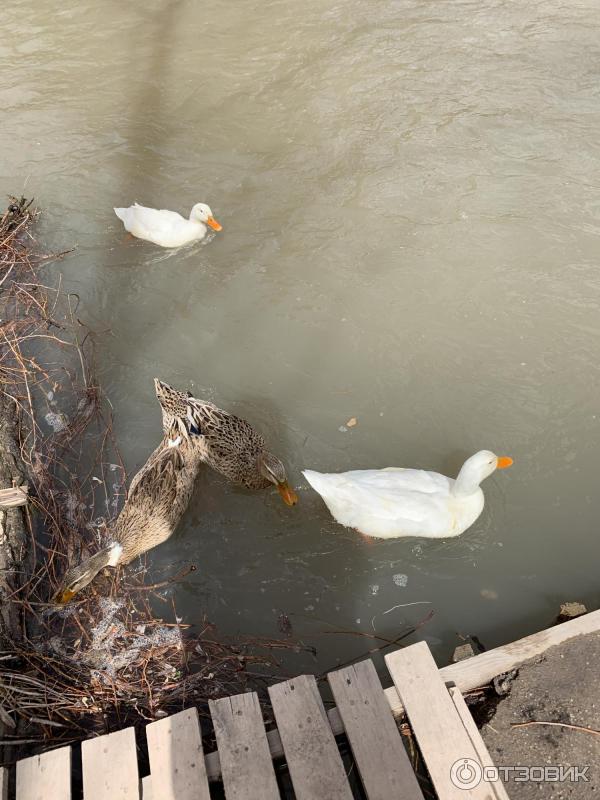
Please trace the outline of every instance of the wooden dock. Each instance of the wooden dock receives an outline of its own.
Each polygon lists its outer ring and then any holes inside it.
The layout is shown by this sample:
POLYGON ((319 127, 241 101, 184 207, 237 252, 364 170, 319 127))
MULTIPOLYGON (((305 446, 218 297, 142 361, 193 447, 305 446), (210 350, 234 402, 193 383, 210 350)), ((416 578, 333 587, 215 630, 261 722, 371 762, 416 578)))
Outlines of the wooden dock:
MULTIPOLYGON (((509 800, 502 783, 485 781, 484 768, 493 764, 461 693, 489 683, 493 677, 569 638, 600 629, 600 610, 518 641, 439 670, 424 642, 391 653, 384 659, 394 686, 384 691, 370 659, 328 674, 328 681, 336 706, 326 712, 314 677, 305 675, 271 686, 269 694, 277 727, 266 732, 257 695, 251 692, 209 702, 218 752, 204 754, 197 711, 192 708, 149 724, 144 731, 149 756, 150 774, 140 777, 135 730, 130 728, 84 741, 80 747, 84 800, 208 800, 219 782, 226 800, 276 800, 283 796, 273 759, 282 759, 287 767, 296 800, 352 800, 353 796, 376 800, 423 800, 434 789, 438 800, 509 800), (425 793, 415 773, 394 717, 406 717, 431 783, 425 793), (360 788, 353 793, 339 748, 338 734, 345 734, 360 781, 360 788)), ((72 800, 72 747, 63 747, 17 762, 14 780, 16 795, 9 795, 9 771, 0 767, 0 800, 72 800)))

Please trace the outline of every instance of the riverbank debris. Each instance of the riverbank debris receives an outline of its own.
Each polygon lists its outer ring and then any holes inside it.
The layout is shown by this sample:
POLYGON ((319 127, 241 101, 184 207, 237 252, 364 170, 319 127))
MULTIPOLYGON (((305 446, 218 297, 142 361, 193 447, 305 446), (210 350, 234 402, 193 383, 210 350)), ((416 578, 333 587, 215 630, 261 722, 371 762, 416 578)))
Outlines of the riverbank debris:
POLYGON ((474 650, 471 644, 468 641, 467 643, 460 645, 456 647, 453 653, 452 659, 452 663, 456 663, 460 661, 464 661, 466 659, 474 656, 475 654, 474 650))
POLYGON ((555 624, 560 624, 583 615, 587 613, 587 609, 585 605, 579 602, 567 602, 561 604, 558 614, 555 621, 555 624))

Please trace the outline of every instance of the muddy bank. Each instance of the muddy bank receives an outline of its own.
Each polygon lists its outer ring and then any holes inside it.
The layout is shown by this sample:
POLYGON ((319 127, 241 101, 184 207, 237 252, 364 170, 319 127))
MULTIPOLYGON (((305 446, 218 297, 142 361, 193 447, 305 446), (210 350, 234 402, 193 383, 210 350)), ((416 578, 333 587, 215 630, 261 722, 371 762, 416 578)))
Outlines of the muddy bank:
MULTIPOLYGON (((4 657, 18 648, 26 636, 26 620, 23 606, 17 600, 20 588, 31 573, 29 542, 28 511, 22 504, 2 503, 3 496, 13 487, 27 486, 28 481, 27 471, 21 456, 17 421, 18 413, 15 401, 7 392, 7 387, 13 383, 7 376, 5 370, 11 358, 8 354, 11 348, 14 329, 12 322, 13 296, 5 282, 20 264, 22 255, 14 246, 15 229, 29 217, 28 207, 12 204, 0 217, 0 316, 2 321, 0 327, 3 343, 0 349, 0 415, 0 650, 4 657)), ((19 739, 21 729, 20 720, 7 712, 3 676, 0 682, 0 764, 14 755, 14 747, 6 741, 19 739)))
POLYGON ((550 649, 543 655, 521 665, 507 697, 499 703, 494 715, 481 731, 496 766, 538 767, 559 766, 588 768, 579 779, 559 782, 537 780, 534 772, 529 781, 506 780, 507 790, 512 800, 596 800, 600 795, 600 721, 600 632, 577 637, 550 649), (514 723, 537 723, 517 728, 514 723), (561 723, 556 725, 536 724, 541 722, 561 723))
POLYGON ((22 458, 17 420, 19 415, 18 398, 10 393, 18 381, 14 379, 15 361, 14 357, 15 341, 19 335, 15 297, 11 284, 6 281, 26 272, 30 265, 27 247, 22 242, 22 236, 26 231, 32 216, 29 203, 24 199, 11 198, 9 206, 0 216, 0 334, 2 341, 0 348, 0 650, 7 650, 11 644, 25 636, 25 624, 22 607, 14 602, 19 588, 31 571, 28 555, 27 511, 22 504, 3 503, 3 495, 13 487, 28 486, 27 470, 22 458))
MULTIPOLYGON (((10 651, 23 637, 25 622, 21 605, 11 601, 20 586, 24 567, 28 559, 28 538, 24 507, 0 508, 0 651, 10 651)), ((14 408, 4 395, 0 395, 0 489, 21 485, 25 479, 25 472, 18 448, 14 418, 14 408)), ((0 707, 0 739, 4 740, 5 735, 18 735, 18 722, 0 707)), ((5 763, 12 749, 0 744, 0 763, 5 763)))
MULTIPOLYGON (((10 601, 21 582, 21 576, 26 567, 28 551, 27 544, 28 539, 24 507, 4 508, 0 505, 0 648, 5 650, 8 642, 13 642, 22 636, 24 622, 20 605, 10 601)), ((8 488, 26 483, 25 469, 21 459, 16 436, 14 404, 10 402, 4 394, 0 394, 0 489, 8 488)))

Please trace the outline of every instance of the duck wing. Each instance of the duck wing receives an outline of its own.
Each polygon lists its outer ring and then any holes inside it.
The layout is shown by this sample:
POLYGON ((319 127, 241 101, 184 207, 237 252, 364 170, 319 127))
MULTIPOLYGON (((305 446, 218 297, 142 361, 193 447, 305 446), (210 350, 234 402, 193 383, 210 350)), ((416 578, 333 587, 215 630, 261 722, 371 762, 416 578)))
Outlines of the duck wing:
POLYGON ((217 407, 211 403, 191 397, 187 399, 190 405, 192 418, 196 421, 201 434, 206 438, 207 444, 213 449, 225 454, 237 451, 249 446, 260 449, 265 445, 264 439, 246 420, 217 407))
POLYGON ((450 480, 444 476, 424 471, 392 469, 355 471, 337 474, 324 474, 307 471, 303 472, 310 484, 322 497, 334 517, 340 524, 356 528, 366 534, 385 537, 408 535, 437 535, 436 532, 452 524, 452 515, 448 504, 450 480))
POLYGON ((178 474, 184 467, 183 457, 178 447, 169 446, 161 443, 144 465, 132 479, 127 497, 126 503, 149 501, 156 503, 159 497, 161 503, 168 504, 174 502, 177 491, 177 482, 178 474))
POLYGON ((137 203, 127 208, 115 208, 115 213, 123 222, 127 230, 140 238, 163 238, 168 237, 180 231, 182 226, 188 221, 178 213, 164 209, 160 210, 142 206, 137 203))

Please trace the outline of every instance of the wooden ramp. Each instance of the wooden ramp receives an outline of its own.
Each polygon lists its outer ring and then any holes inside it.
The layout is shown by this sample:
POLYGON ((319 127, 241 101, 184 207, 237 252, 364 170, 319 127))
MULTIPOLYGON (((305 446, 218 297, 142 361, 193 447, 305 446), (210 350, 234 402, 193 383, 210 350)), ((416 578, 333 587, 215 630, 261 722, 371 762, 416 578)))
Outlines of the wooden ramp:
MULTIPOLYGON (((314 677, 305 675, 270 687, 269 692, 277 728, 266 732, 257 695, 253 692, 209 702, 218 751, 204 755, 196 709, 189 709, 148 725, 144 733, 149 757, 150 774, 140 778, 138 766, 136 732, 131 728, 85 741, 81 746, 83 800, 211 800, 211 784, 221 780, 226 800, 278 800, 282 795, 272 757, 282 755, 297 800, 352 800, 355 796, 369 800, 423 800, 424 794, 406 750, 390 704, 370 659, 329 674, 328 680, 337 708, 326 712, 314 677), (336 736, 342 727, 353 757, 352 767, 360 778, 360 788, 352 789, 336 736)), ((423 782, 423 762, 431 782, 425 795, 430 798, 432 784, 438 800, 509 800, 503 785, 484 780, 483 769, 493 764, 458 688, 445 684, 425 642, 388 654, 386 663, 418 748, 423 782)), ((16 800, 75 800, 71 790, 71 748, 64 747, 16 763, 16 800)), ((0 769, 0 800, 13 800, 6 793, 8 772, 0 769)))
MULTIPOLYGON (((501 647, 438 670, 425 642, 386 655, 386 665, 394 685, 384 691, 370 660, 328 674, 328 680, 336 705, 326 712, 314 676, 302 676, 273 686, 269 690, 277 728, 266 731, 256 693, 248 693, 209 702, 218 751, 204 754, 196 709, 189 709, 148 725, 137 740, 133 727, 81 743, 83 800, 210 800, 219 782, 227 800, 272 800, 285 797, 277 780, 278 758, 288 771, 296 800, 424 800, 509 800, 502 783, 485 781, 485 769, 494 766, 461 693, 487 684, 492 678, 572 638, 600 630, 600 609, 501 647), (407 722, 430 783, 422 786, 414 771, 395 721, 401 718, 407 722), (138 747, 147 748, 151 774, 139 776, 138 747), (352 763, 343 760, 340 733, 351 749, 352 763), (359 788, 351 788, 350 770, 360 778, 359 788)), ((0 800, 80 800, 73 792, 72 748, 64 747, 19 761, 13 771, 0 766, 0 800)))

